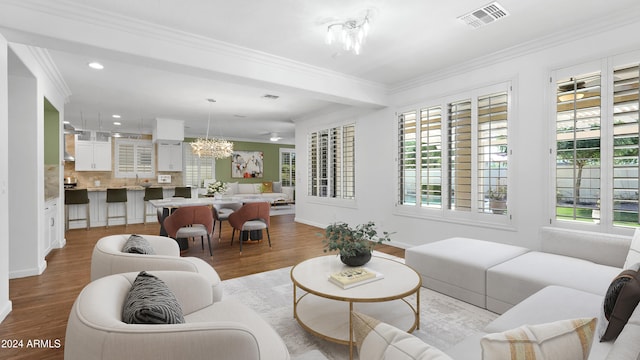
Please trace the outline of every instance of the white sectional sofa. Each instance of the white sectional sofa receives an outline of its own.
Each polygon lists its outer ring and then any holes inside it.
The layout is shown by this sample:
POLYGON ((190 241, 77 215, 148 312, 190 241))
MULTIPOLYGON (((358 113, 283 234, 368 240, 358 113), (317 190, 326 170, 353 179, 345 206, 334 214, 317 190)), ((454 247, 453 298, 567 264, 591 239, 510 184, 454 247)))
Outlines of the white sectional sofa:
MULTIPOLYGON (((468 338, 444 352, 454 359, 483 359, 480 338, 490 333, 500 333, 523 325, 545 324, 567 319, 586 318, 599 318, 604 296, 613 279, 622 272, 631 244, 631 237, 577 231, 546 227, 541 229, 541 250, 533 251, 525 248, 465 238, 453 238, 406 249, 406 263, 420 273, 423 279, 424 286, 503 315, 485 327, 484 332, 468 338)), ((636 360, 640 353, 640 311, 637 307, 616 341, 602 342, 595 336, 588 359, 636 360)))
POLYGON ((267 201, 273 204, 275 201, 284 201, 289 202, 293 201, 294 196, 292 187, 283 187, 280 182, 250 183, 242 183, 235 182, 227 184, 228 188, 222 198, 230 198, 235 200, 252 199, 258 199, 267 201), (271 184, 270 189, 268 184, 271 184))

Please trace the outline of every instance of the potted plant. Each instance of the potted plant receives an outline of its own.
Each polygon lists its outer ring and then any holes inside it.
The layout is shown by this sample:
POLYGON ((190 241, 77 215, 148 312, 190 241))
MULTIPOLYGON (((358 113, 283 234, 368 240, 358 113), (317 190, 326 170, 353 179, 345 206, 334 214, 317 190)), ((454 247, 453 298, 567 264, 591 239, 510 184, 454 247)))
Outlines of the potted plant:
POLYGON ((385 241, 391 241, 389 232, 383 232, 383 236, 378 236, 374 222, 370 222, 352 227, 343 222, 337 222, 326 227, 324 235, 324 252, 333 251, 337 250, 343 263, 350 266, 359 266, 363 265, 370 260, 372 251, 376 244, 380 244, 385 241))
POLYGON ((507 188, 503 185, 499 185, 489 191, 490 208, 494 214, 503 214, 506 212, 507 198, 507 188))
POLYGON ((215 181, 211 183, 210 183, 207 188, 207 195, 213 195, 214 197, 218 197, 222 195, 222 193, 226 192, 227 190, 227 184, 220 181, 215 181))

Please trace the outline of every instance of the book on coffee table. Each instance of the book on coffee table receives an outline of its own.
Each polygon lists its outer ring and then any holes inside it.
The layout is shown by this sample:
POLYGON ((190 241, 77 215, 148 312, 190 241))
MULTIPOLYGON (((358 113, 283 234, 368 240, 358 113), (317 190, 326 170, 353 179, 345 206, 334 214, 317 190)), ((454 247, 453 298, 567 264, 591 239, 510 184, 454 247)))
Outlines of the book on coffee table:
POLYGON ((355 268, 350 268, 334 273, 329 276, 329 281, 345 289, 375 281, 383 278, 383 275, 370 269, 363 267, 357 267, 355 268))

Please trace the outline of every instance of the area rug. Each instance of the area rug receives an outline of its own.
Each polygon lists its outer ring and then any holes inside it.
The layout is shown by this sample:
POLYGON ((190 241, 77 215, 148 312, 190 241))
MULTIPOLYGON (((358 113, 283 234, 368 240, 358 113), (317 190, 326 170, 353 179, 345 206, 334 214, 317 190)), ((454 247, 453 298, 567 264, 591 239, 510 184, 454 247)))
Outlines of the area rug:
MULTIPOLYGON (((317 350, 329 359, 348 359, 348 347, 323 340, 311 335, 301 328, 293 317, 292 283, 290 277, 290 267, 223 281, 225 299, 235 299, 260 313, 263 318, 272 325, 284 340, 293 359, 299 358, 313 350, 317 350)), ((499 315, 430 290, 422 287, 420 295, 421 299, 421 328, 412 333, 427 343, 440 349, 445 350, 468 336, 481 331, 486 325, 499 315)))

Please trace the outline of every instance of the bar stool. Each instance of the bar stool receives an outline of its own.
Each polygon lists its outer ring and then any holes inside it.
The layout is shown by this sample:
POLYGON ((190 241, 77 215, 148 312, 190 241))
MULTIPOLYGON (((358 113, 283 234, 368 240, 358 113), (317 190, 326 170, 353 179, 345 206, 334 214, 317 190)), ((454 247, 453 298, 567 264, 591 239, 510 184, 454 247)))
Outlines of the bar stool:
POLYGON ((145 189, 144 202, 145 206, 144 213, 144 224, 148 223, 147 222, 147 217, 151 215, 158 216, 157 211, 151 212, 147 211, 149 206, 148 203, 149 200, 154 200, 163 199, 163 189, 160 187, 147 187, 145 189))
POLYGON ((191 187, 176 187, 174 191, 174 197, 180 197, 187 198, 191 198, 191 187))
POLYGON ((106 191, 106 227, 110 226, 109 225, 109 219, 120 218, 124 218, 125 226, 129 225, 128 224, 128 220, 127 197, 127 188, 108 188, 106 191), (124 206, 124 215, 120 215, 110 216, 110 203, 122 203, 124 206))
POLYGON ((86 221, 86 229, 89 230, 90 226, 90 209, 89 202, 88 193, 87 189, 65 189, 65 230, 69 230, 69 223, 72 221, 86 221), (85 205, 86 209, 85 216, 83 219, 82 217, 70 218, 69 211, 69 206, 73 205, 85 205))

